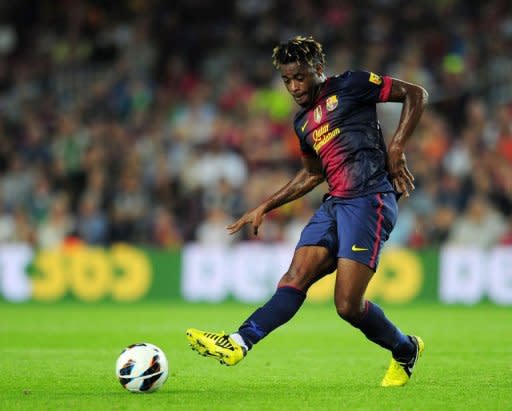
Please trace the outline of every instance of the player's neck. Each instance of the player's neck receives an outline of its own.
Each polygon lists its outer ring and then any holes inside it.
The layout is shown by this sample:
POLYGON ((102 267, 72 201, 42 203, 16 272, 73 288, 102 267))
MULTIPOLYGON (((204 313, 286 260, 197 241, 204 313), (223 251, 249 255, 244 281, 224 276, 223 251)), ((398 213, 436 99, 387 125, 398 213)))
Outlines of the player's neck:
POLYGON ((316 102, 320 96, 323 88, 325 85, 327 81, 327 77, 323 76, 322 81, 315 86, 312 95, 312 100, 311 98, 312 104, 312 105, 316 103, 316 102))

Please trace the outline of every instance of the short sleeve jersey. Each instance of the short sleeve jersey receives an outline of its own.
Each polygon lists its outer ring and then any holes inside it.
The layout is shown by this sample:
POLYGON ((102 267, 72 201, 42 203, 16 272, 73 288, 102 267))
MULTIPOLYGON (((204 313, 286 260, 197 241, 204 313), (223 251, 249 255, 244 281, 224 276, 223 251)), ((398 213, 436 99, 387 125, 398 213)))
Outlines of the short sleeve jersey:
POLYGON ((377 118, 376 103, 388 101, 392 80, 391 78, 364 71, 348 71, 341 75, 328 78, 322 87, 319 97, 312 106, 301 110, 295 115, 294 126, 304 156, 318 156, 321 160, 328 185, 330 195, 349 198, 380 192, 394 191, 387 172, 387 154, 385 144, 377 118))

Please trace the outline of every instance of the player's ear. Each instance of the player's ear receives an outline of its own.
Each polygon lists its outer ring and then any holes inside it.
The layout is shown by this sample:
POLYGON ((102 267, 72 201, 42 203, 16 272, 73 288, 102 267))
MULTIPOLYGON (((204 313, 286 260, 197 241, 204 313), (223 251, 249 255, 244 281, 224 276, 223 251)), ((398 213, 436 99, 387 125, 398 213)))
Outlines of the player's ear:
POLYGON ((317 64, 315 67, 315 71, 317 75, 321 77, 324 73, 324 68, 322 64, 317 64))

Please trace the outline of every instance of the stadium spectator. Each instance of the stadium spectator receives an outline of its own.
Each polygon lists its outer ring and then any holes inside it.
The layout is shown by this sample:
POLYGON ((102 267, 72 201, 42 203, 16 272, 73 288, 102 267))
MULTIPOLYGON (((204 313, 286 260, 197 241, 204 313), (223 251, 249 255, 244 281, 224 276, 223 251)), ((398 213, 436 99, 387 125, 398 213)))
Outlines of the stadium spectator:
POLYGON ((201 244, 216 247, 220 247, 232 244, 236 241, 236 236, 234 237, 229 235, 226 230, 226 226, 231 223, 231 218, 225 211, 220 208, 212 208, 207 211, 205 219, 200 223, 197 229, 197 241, 201 244))
POLYGON ((107 219, 100 207, 98 197, 91 195, 86 195, 80 200, 76 223, 76 235, 88 244, 95 245, 106 245, 108 238, 108 230, 107 219))
POLYGON ((147 217, 148 211, 149 199, 142 186, 138 176, 135 171, 127 171, 120 179, 119 184, 112 200, 112 206, 111 241, 118 242, 133 242, 140 241, 144 224, 147 217))
POLYGON ((50 208, 47 218, 37 227, 36 236, 37 246, 42 249, 59 247, 73 232, 75 223, 74 218, 69 209, 69 199, 65 194, 60 193, 55 198, 50 208))
POLYGON ((470 202, 465 213, 456 219, 449 235, 448 242, 451 245, 488 248, 495 244, 497 244, 501 237, 505 234, 506 226, 504 218, 491 206, 485 198, 476 195, 470 202))
POLYGON ((155 212, 152 222, 151 231, 149 238, 149 244, 159 247, 166 248, 179 248, 183 243, 183 237, 178 227, 175 216, 168 210, 163 207, 158 207, 155 212))

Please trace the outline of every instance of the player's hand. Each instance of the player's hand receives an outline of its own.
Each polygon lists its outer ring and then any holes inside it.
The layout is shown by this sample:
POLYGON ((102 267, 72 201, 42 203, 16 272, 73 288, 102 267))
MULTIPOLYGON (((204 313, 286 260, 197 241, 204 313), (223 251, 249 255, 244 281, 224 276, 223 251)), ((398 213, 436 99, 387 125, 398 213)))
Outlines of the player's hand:
POLYGON ((248 224, 252 224, 253 230, 253 234, 257 236, 259 226, 261 225, 265 214, 264 207, 260 206, 246 213, 238 220, 234 223, 226 227, 229 233, 230 234, 234 234, 240 230, 244 225, 248 224))
POLYGON ((390 147, 388 159, 389 163, 389 171, 392 183, 396 191, 405 195, 405 197, 409 197, 411 191, 415 190, 414 181, 414 177, 407 167, 406 157, 401 148, 396 148, 390 147))

